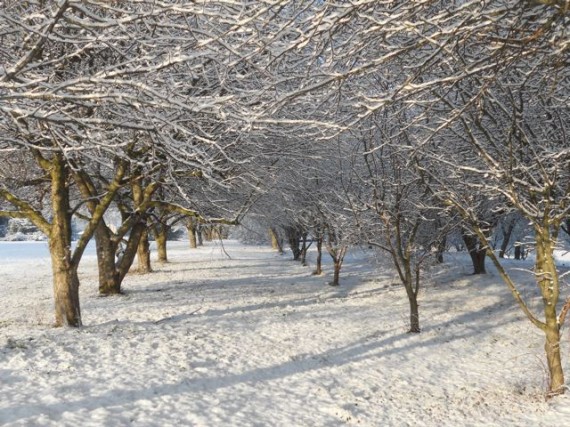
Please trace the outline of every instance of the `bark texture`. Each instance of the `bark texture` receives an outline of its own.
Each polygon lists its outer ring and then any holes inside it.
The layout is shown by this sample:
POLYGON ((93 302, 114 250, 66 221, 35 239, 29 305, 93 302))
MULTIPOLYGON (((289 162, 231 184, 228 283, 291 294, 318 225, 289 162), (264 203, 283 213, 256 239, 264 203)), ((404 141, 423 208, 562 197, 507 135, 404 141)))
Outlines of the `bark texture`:
POLYGON ((137 250, 138 270, 139 273, 144 274, 152 272, 150 251, 150 247, 148 235, 148 229, 145 229, 142 233, 139 241, 137 250))
POLYGON ((52 264, 55 310, 55 326, 70 326, 77 327, 82 325, 79 297, 79 281, 77 272, 78 264, 72 260, 71 246, 72 242, 71 212, 69 198, 69 189, 67 183, 67 167, 61 154, 55 154, 52 162, 51 177, 52 226, 49 235, 49 247, 52 264))

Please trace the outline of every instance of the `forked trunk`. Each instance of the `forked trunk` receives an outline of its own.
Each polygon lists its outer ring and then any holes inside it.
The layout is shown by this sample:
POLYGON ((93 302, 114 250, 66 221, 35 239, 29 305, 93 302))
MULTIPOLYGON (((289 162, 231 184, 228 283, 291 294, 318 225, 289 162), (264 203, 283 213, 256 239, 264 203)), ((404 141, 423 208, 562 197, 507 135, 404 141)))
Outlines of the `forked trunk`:
POLYGON ((95 233, 98 260, 99 278, 99 291, 100 295, 107 295, 120 294, 123 280, 133 263, 136 255, 140 238, 147 225, 144 220, 139 220, 131 229, 126 245, 117 243, 117 236, 112 236, 111 232, 103 221, 95 233))
POLYGON ((333 261, 333 281, 329 284, 335 287, 339 285, 340 272, 343 262, 345 256, 349 246, 339 244, 335 246, 337 238, 332 234, 334 233, 329 233, 326 243, 327 250, 333 261))

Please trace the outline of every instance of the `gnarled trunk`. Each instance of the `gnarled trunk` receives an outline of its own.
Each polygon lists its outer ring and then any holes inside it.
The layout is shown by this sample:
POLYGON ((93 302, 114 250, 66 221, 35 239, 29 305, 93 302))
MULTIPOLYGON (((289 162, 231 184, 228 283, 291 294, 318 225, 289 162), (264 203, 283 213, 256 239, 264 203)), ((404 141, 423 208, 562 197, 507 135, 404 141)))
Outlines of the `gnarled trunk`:
POLYGON ((111 231, 102 221, 95 233, 98 260, 99 280, 99 294, 106 295, 120 294, 123 280, 132 265, 137 252, 139 241, 142 234, 146 227, 146 223, 143 219, 139 219, 131 229, 126 245, 119 243, 121 236, 114 236, 111 231))
MULTIPOLYGON (((557 324, 547 319, 547 328, 545 332, 546 339, 545 342, 545 349, 550 377, 549 382, 549 387, 548 396, 551 397, 556 395, 563 394, 565 390, 564 385, 564 375, 561 361, 560 344, 560 332, 557 324)), ((547 316, 551 317, 548 313, 547 316)))

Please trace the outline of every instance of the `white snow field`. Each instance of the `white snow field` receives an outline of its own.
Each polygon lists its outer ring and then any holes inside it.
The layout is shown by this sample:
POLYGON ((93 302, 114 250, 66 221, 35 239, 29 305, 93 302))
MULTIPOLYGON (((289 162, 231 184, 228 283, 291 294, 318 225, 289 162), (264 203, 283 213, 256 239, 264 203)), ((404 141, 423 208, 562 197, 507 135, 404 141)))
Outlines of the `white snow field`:
MULTIPOLYGON (((561 396, 545 402, 545 363, 542 334, 525 319, 493 269, 487 276, 471 276, 468 259, 447 254, 447 263, 428 273, 420 299, 421 334, 407 334, 408 306, 405 294, 388 263, 383 267, 373 264, 371 255, 355 248, 347 257, 338 289, 326 285, 332 269, 326 264, 327 276, 311 276, 312 267, 304 267, 267 247, 242 245, 232 240, 224 244, 232 259, 227 258, 218 242, 195 250, 187 249, 184 241, 169 245, 169 264, 154 263, 154 274, 127 276, 124 285, 125 296, 99 298, 94 255, 89 255, 82 261, 81 276, 82 315, 85 326, 78 329, 52 329, 52 293, 49 261, 45 257, 35 261, 26 258, 0 259, 0 425, 9 426, 379 426, 570 426, 570 396, 561 396)), ((530 297, 537 293, 528 273, 514 268, 531 268, 530 262, 505 261, 518 280, 528 281, 523 293, 530 297)), ((565 327, 563 338, 564 368, 569 378, 569 332, 565 327)), ((564 292, 567 296, 569 276, 565 277, 564 292)))

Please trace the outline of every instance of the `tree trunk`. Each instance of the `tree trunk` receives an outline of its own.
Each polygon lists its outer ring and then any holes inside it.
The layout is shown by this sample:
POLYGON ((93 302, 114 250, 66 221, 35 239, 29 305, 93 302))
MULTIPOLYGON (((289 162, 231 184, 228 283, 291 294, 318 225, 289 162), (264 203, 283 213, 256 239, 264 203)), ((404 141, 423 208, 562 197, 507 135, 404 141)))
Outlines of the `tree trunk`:
POLYGON ((408 296, 410 308, 410 328, 409 333, 420 333, 419 310, 419 305, 417 301, 417 297, 415 293, 411 292, 408 292, 408 296))
POLYGON ((342 260, 334 259, 334 264, 333 279, 332 283, 329 284, 332 286, 339 286, 340 284, 340 272, 342 264, 342 260))
POLYGON ((436 255, 436 262, 440 264, 442 264, 444 261, 443 255, 445 251, 447 242, 447 238, 448 237, 444 236, 437 242, 436 255))
MULTIPOLYGON (((546 337, 545 348, 549 373, 550 375, 548 397, 564 394, 565 390, 564 385, 565 382, 561 360, 560 345, 560 332, 557 323, 547 319, 547 328, 545 332, 546 337)), ((556 318, 555 308, 554 311, 554 318, 556 318)))
POLYGON ((321 275, 322 273, 322 253, 323 237, 319 235, 316 239, 317 256, 316 261, 316 268, 313 274, 317 275, 321 275))
POLYGON ((77 269, 70 265, 70 257, 58 238, 50 239, 49 244, 51 255, 53 278, 53 282, 55 305, 55 327, 66 326, 78 327, 82 325, 79 298, 79 279, 77 273, 77 269))
POLYGON ((338 286, 339 284, 340 271, 343 263, 344 258, 349 247, 340 243, 337 235, 333 232, 329 230, 327 239, 326 244, 327 250, 333 261, 333 282, 329 284, 332 286, 338 286))
POLYGON ((418 333, 421 331, 419 317, 419 306, 417 298, 420 285, 420 269, 418 264, 414 271, 411 252, 411 245, 407 245, 403 251, 399 251, 397 250, 390 252, 400 280, 406 291, 409 303, 410 313, 410 326, 409 333, 418 333))
POLYGON ((287 239, 291 250, 293 255, 293 260, 298 261, 301 255, 300 242, 299 234, 296 228, 292 227, 288 227, 286 230, 287 239))
MULTIPOLYGON (((402 260, 404 265, 405 275, 405 286, 409 302, 410 310, 410 326, 409 333, 420 333, 419 308, 417 297, 420 285, 420 271, 419 266, 416 267, 415 272, 415 277, 412 271, 412 259, 408 256, 402 260)), ((409 251, 405 252, 409 255, 409 251)))
POLYGON ((515 219, 511 219, 511 220, 508 224, 506 229, 503 228, 502 235, 503 239, 499 253, 499 258, 504 258, 505 256, 506 251, 511 238, 512 233, 514 229, 516 221, 515 219))
POLYGON ((278 240, 275 230, 273 228, 269 228, 269 234, 271 242, 271 245, 272 249, 277 250, 279 249, 278 240))
POLYGON ((283 249, 282 244, 277 231, 275 228, 271 227, 269 230, 270 237, 271 241, 272 249, 276 250, 281 254, 283 254, 283 249))
POLYGON ((142 233, 140 240, 138 244, 137 254, 138 264, 138 272, 142 274, 148 273, 152 271, 151 265, 150 252, 150 247, 148 237, 148 229, 145 229, 142 233))
POLYGON ((106 295, 119 294, 121 291, 121 284, 116 273, 116 269, 117 243, 112 238, 111 231, 105 223, 101 222, 95 232, 95 238, 96 246, 99 281, 99 295, 106 295))
POLYGON ((161 224, 157 224, 154 228, 155 242, 156 240, 158 261, 162 263, 168 263, 167 254, 167 244, 168 226, 161 224))
POLYGON ((515 260, 521 260, 524 249, 524 247, 520 242, 516 242, 514 248, 514 256, 515 260))
POLYGON ((143 232, 146 228, 146 221, 140 218, 131 229, 126 245, 119 251, 119 247, 123 245, 118 243, 121 236, 115 236, 103 221, 100 225, 95 234, 98 262, 99 278, 99 293, 104 296, 122 293, 121 287, 123 280, 133 263, 136 255, 140 239, 143 232))
POLYGON ((486 251, 482 250, 478 250, 475 252, 470 252, 470 254, 472 261, 474 269, 473 273, 474 275, 481 274, 486 274, 485 260, 486 258, 486 251))
POLYGON ((469 252, 472 262, 474 270, 473 274, 486 274, 485 264, 486 254, 486 249, 483 244, 482 245, 477 236, 465 233, 462 233, 463 240, 469 252))
POLYGON ((560 287, 559 278, 553 253, 556 237, 551 234, 550 223, 546 227, 535 227, 536 245, 536 253, 535 272, 543 300, 545 319, 545 325, 544 329, 545 337, 545 348, 547 360, 547 364, 550 376, 548 397, 564 393, 564 375, 561 361, 560 346, 560 330, 557 313, 557 305, 559 297, 560 287))
POLYGON ((197 240, 196 235, 197 231, 196 229, 197 227, 192 224, 187 223, 187 230, 190 248, 195 249, 197 248, 197 240))
POLYGON ((72 218, 69 200, 69 189, 67 185, 67 168, 61 154, 55 154, 52 162, 51 179, 52 223, 49 236, 49 247, 52 265, 55 308, 55 326, 67 326, 78 327, 82 325, 79 298, 79 280, 77 272, 77 265, 72 264, 71 243, 72 230, 71 223, 72 218))
POLYGON ((213 234, 214 232, 212 226, 203 226, 201 227, 203 238, 206 240, 204 241, 211 242, 213 239, 213 234))
POLYGON ((203 231, 202 226, 199 225, 196 230, 197 245, 199 246, 203 246, 204 242, 203 231))
POLYGON ((304 232, 301 237, 301 242, 302 240, 301 246, 301 250, 300 259, 302 266, 307 266, 306 258, 308 250, 307 241, 307 239, 308 233, 304 232))

